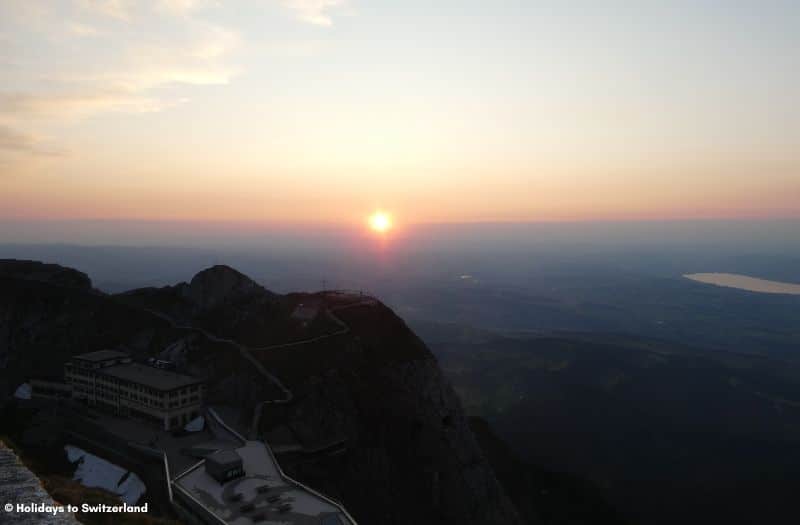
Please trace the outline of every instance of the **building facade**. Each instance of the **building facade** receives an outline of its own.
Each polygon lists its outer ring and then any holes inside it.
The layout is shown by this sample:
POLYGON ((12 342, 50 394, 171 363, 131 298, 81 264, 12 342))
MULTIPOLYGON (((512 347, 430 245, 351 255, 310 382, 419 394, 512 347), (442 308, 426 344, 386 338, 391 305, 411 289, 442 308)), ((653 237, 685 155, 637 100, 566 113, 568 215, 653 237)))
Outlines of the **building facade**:
POLYGON ((205 391, 204 381, 186 375, 134 362, 129 355, 121 352, 104 350, 75 356, 65 364, 65 382, 71 387, 73 399, 85 401, 88 405, 108 409, 121 415, 149 421, 169 430, 181 427, 201 414, 205 391))
POLYGON ((55 401, 69 399, 72 397, 72 390, 71 386, 67 384, 60 378, 31 378, 29 382, 32 390, 31 394, 33 398, 52 400, 55 401))

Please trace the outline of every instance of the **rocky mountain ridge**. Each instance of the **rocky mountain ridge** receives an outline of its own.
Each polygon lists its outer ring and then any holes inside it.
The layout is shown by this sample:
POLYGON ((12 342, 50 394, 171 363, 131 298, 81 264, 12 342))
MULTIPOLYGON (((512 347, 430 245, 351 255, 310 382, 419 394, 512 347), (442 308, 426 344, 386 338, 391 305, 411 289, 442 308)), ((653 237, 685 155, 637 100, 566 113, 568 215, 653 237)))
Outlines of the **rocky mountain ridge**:
POLYGON ((207 377, 210 403, 239 407, 242 426, 249 423, 251 414, 261 411, 257 434, 264 437, 281 436, 294 447, 280 459, 286 471, 342 502, 360 523, 402 524, 411 523, 464 523, 513 524, 523 522, 494 475, 470 429, 455 392, 445 380, 433 355, 397 315, 377 300, 317 294, 274 295, 230 267, 219 266, 203 271, 189 282, 166 288, 138 290, 114 296, 97 294, 70 270, 48 267, 45 275, 38 263, 14 261, 7 270, 0 263, 0 405, 19 383, 34 375, 59 375, 62 362, 74 354, 106 348, 124 349, 140 359, 161 355, 166 349, 181 348, 186 371, 207 377), (290 404, 264 403, 275 398, 274 389, 228 340, 249 347, 252 358, 278 376, 295 394, 290 404), (313 304, 319 310, 312 320, 300 323, 291 315, 300 304, 313 304), (326 448, 337 443, 335 454, 326 448), (294 342, 285 348, 276 343, 294 342))

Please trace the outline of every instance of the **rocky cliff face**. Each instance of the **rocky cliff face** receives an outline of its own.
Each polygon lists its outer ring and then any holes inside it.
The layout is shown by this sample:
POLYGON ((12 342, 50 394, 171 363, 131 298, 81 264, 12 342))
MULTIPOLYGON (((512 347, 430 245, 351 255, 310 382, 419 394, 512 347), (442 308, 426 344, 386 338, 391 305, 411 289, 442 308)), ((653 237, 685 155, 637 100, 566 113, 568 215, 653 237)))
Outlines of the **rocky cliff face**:
MULTIPOLYGON (((0 440, 0 494, 3 498, 4 505, 8 502, 23 502, 29 504, 41 504, 51 507, 62 506, 62 503, 57 503, 46 493, 37 477, 26 467, 22 464, 13 451, 0 440)), ((48 512, 44 510, 35 512, 19 512, 15 509, 7 512, 4 508, 1 521, 5 523, 20 525, 79 525, 73 514, 69 513, 48 512)))
POLYGON ((345 306, 327 296, 329 310, 349 329, 347 333, 282 352, 255 353, 294 391, 295 399, 289 406, 268 405, 263 409, 261 429, 268 441, 294 440, 303 450, 279 454, 284 467, 292 475, 343 502, 362 523, 400 524, 445 523, 508 524, 521 523, 516 511, 501 488, 468 426, 457 395, 443 376, 436 361, 422 341, 390 309, 376 301, 351 298, 345 306))
POLYGON ((261 406, 258 432, 279 450, 279 460, 289 474, 343 502, 361 524, 520 524, 519 516, 495 478, 466 421, 458 399, 427 348, 390 309, 373 299, 272 294, 228 267, 216 267, 200 273, 188 285, 136 291, 119 296, 104 296, 90 292, 92 285, 69 288, 26 278, 0 276, 0 397, 10 395, 17 383, 44 370, 57 376, 64 360, 77 353, 108 348, 123 348, 140 357, 179 352, 192 372, 207 376, 212 401, 242 407, 243 426, 254 408, 261 406), (235 344, 209 339, 200 332, 177 327, 168 319, 183 315, 182 322, 248 346, 250 354, 291 389, 293 397, 290 403, 263 403, 281 394, 241 356, 235 344), (321 304, 319 319, 309 324, 295 322, 290 314, 299 302, 321 304), (299 343, 289 347, 255 349, 277 336, 299 343))
POLYGON ((424 359, 376 368, 362 375, 348 371, 335 371, 310 379, 298 401, 287 410, 286 424, 305 444, 323 446, 341 438, 345 440, 342 452, 337 455, 281 454, 282 464, 291 475, 345 503, 352 514, 363 523, 400 524, 441 524, 445 523, 504 524, 521 523, 517 513, 501 488, 465 420, 458 398, 442 376, 434 360, 424 359))

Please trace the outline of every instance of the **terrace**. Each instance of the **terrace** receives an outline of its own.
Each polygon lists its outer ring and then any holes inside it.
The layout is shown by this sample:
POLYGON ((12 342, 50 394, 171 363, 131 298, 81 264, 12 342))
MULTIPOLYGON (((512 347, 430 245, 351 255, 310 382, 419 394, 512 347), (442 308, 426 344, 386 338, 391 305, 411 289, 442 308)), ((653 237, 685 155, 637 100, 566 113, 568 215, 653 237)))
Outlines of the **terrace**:
POLYGON ((274 523, 304 525, 355 525, 340 507, 330 500, 286 478, 265 443, 258 441, 247 441, 233 451, 241 457, 245 472, 244 476, 220 484, 204 467, 204 462, 200 462, 172 480, 176 496, 194 510, 205 514, 206 522, 234 525, 270 524, 274 523))

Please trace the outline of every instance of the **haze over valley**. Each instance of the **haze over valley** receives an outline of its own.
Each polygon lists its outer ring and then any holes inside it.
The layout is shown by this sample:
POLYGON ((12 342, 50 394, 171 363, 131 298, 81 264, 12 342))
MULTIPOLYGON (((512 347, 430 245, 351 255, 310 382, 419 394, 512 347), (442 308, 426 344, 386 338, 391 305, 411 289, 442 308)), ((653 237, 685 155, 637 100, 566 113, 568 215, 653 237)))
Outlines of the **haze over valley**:
POLYGON ((110 293, 186 280, 197 268, 224 261, 244 270, 272 291, 347 289, 382 297, 428 344, 455 387, 468 414, 483 417, 520 458, 556 472, 569 473, 597 484, 620 512, 637 523, 668 523, 691 518, 742 522, 787 513, 788 492, 800 484, 800 464, 792 459, 800 437, 794 434, 800 397, 800 361, 796 354, 800 339, 800 298, 789 294, 762 294, 686 280, 684 274, 722 270, 800 282, 798 243, 789 242, 800 230, 793 222, 720 223, 657 225, 645 223, 620 227, 615 237, 602 234, 604 229, 555 225, 450 226, 417 231, 389 245, 341 232, 339 242, 295 245, 269 236, 215 246, 3 245, 7 256, 65 262, 88 272, 96 286, 110 293), (786 479, 778 488, 756 489, 752 484, 761 475, 786 479), (747 228, 751 244, 735 233, 747 228), (657 242, 647 231, 658 230, 657 242))

